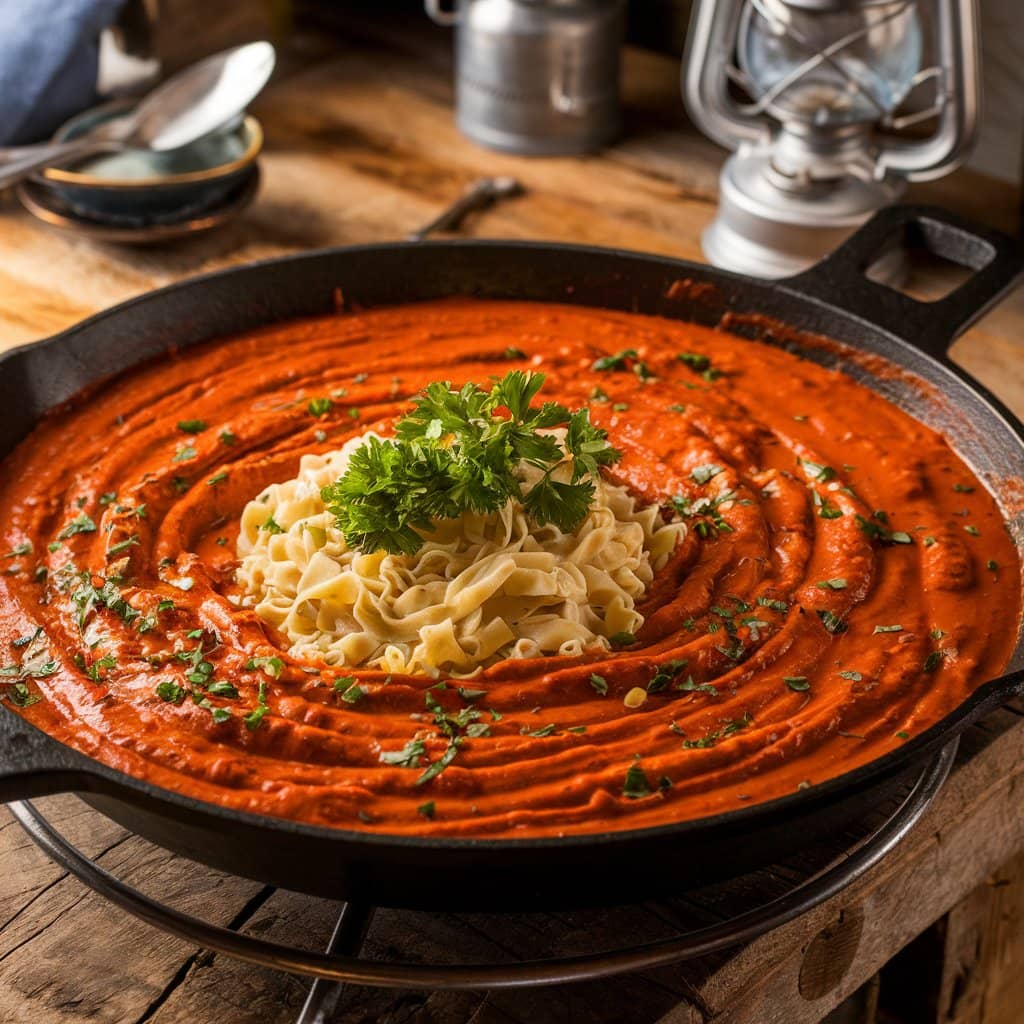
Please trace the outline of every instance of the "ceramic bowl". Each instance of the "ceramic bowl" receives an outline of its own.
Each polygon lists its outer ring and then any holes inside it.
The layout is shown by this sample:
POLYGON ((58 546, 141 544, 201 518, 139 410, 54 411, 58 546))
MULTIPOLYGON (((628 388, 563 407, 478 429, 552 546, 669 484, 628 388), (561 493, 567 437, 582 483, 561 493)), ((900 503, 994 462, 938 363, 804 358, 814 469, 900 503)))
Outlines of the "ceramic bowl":
MULTIPOLYGON (((263 134, 259 122, 249 114, 220 130, 179 149, 160 153, 138 148, 92 156, 69 168, 48 168, 33 177, 36 184, 51 192, 75 215, 126 227, 183 221, 193 218, 223 202, 251 172, 262 146, 263 134)), ((55 142, 71 139, 99 123, 130 109, 130 104, 112 103, 84 112, 64 124, 54 136, 55 142)))

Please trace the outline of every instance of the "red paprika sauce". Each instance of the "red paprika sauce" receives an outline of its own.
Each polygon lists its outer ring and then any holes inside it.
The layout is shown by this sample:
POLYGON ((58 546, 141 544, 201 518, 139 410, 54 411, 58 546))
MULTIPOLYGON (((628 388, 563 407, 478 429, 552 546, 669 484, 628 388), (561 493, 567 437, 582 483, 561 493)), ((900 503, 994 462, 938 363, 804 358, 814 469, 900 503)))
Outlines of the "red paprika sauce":
POLYGON ((1003 668, 1015 643, 1020 613, 1018 556, 994 500, 942 437, 848 377, 764 344, 665 319, 543 304, 452 300, 291 322, 194 347, 120 376, 50 414, 0 466, 1 550, 9 552, 0 585, 0 690, 17 712, 59 740, 135 777, 224 806, 330 826, 392 833, 515 838, 626 829, 694 818, 790 793, 877 758, 942 718, 1003 668), (294 476, 302 453, 331 450, 370 428, 386 433, 417 391, 433 380, 483 383, 518 366, 547 374, 543 397, 588 408, 624 457, 608 474, 644 502, 683 507, 691 529, 641 602, 646 620, 634 643, 580 657, 501 661, 472 679, 450 681, 296 662, 253 612, 233 605, 237 516, 267 484, 294 476), (488 723, 487 734, 471 737, 427 708, 427 691, 448 716, 488 723), (344 700, 334 682, 352 675, 362 689, 360 700, 344 700), (416 740, 405 765, 381 761, 416 740), (648 695, 632 710, 623 696, 637 686, 648 695))

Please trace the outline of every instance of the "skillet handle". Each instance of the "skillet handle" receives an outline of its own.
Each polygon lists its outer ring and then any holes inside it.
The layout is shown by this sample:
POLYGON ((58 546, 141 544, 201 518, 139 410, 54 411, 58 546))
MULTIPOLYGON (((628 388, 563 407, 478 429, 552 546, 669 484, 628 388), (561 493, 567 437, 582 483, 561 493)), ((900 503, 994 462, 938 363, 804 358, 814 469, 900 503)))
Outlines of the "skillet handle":
POLYGON ((779 283, 784 289, 837 306, 901 338, 937 358, 944 360, 953 341, 1010 290, 1024 274, 1024 246, 1009 236, 938 207, 922 205, 900 205, 883 208, 833 252, 811 268, 779 283), (877 257, 896 246, 910 243, 976 272, 937 302, 920 301, 866 277, 864 273, 877 257))
POLYGON ((0 803, 64 792, 94 790, 97 779, 87 757, 63 745, 29 723, 16 713, 0 705, 0 803))

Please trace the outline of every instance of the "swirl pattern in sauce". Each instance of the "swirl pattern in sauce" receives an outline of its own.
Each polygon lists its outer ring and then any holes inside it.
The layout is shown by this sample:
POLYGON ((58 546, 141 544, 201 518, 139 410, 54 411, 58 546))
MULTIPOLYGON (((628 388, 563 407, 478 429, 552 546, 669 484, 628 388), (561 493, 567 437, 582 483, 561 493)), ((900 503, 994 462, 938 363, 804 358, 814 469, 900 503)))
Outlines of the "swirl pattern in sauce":
POLYGON ((134 776, 223 805, 320 824, 381 832, 515 838, 641 827, 702 816, 813 785, 884 753, 941 718, 1004 666, 1013 646, 1020 614, 1017 555, 992 498, 941 437, 852 380, 772 347, 670 320, 551 305, 453 300, 295 322, 200 346, 126 374, 50 415, 0 467, 3 548, 10 552, 0 586, 1 687, 22 714, 56 738, 134 776), (467 683, 301 664, 287 657, 253 612, 236 608, 233 555, 239 510, 267 484, 293 476, 301 453, 331 450, 370 428, 385 432, 418 389, 434 379, 482 382, 517 365, 546 372, 545 395, 574 408, 584 404, 625 456, 609 475, 645 502, 681 502, 692 529, 642 600, 645 623, 635 643, 589 656, 501 662, 467 683), (594 361, 630 348, 637 352, 600 371, 594 361))

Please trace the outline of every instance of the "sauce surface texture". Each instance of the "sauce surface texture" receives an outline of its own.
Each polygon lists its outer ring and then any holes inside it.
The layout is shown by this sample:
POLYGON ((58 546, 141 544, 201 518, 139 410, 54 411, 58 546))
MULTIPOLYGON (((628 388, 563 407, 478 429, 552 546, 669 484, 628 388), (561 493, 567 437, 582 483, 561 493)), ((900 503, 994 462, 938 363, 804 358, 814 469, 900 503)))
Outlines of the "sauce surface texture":
POLYGON ((942 718, 1003 667, 1012 649, 1020 615, 1017 554, 993 499, 941 437, 850 379, 776 348, 675 321, 553 305, 452 300, 288 323, 196 347, 114 379, 46 419, 0 467, 4 571, 0 578, 0 690, 15 710, 58 739, 123 772, 229 807, 350 829, 393 833, 512 838, 594 832, 662 824, 724 811, 814 785, 883 754, 942 718), (688 510, 690 532, 639 604, 647 620, 633 644, 592 656, 501 662, 470 680, 448 681, 298 663, 289 657, 252 611, 233 605, 237 517, 267 484, 294 476, 301 453, 331 450, 370 428, 386 433, 417 391, 433 380, 482 383, 517 367, 546 373, 545 396, 575 408, 585 405, 624 457, 607 475, 646 503, 669 504, 675 495, 688 510), (442 770, 417 786, 425 769, 454 750, 442 770), (631 708, 624 697, 638 687, 647 697, 631 708))

